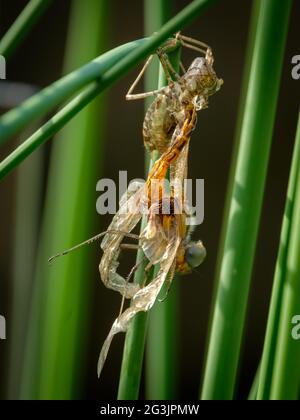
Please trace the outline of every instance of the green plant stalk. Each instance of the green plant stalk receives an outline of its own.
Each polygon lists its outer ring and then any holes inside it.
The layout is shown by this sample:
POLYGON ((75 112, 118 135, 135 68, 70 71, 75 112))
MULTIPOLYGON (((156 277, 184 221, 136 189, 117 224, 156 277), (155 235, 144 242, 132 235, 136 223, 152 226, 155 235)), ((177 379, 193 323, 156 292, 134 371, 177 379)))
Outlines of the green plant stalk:
POLYGON ((51 4, 52 0, 30 0, 26 6, 16 20, 10 27, 6 34, 2 38, 0 42, 0 54, 4 56, 6 59, 10 58, 13 53, 23 40, 30 31, 41 15, 46 11, 50 4, 51 4))
MULTIPOLYGON (((118 394, 118 400, 137 400, 139 393, 146 334, 149 316, 148 313, 139 313, 133 320, 126 334, 121 370, 118 394)), ((147 392, 151 394, 154 386, 162 380, 166 385, 165 374, 171 369, 168 369, 170 362, 165 357, 165 352, 160 359, 161 364, 165 369, 160 371, 158 375, 152 375, 153 361, 153 357, 147 359, 147 392)), ((164 1, 155 0, 155 3, 151 2, 151 6, 155 8, 155 17, 151 17, 151 22, 147 19, 146 31, 153 32, 159 27, 167 9, 164 1), (159 22, 155 21, 159 18, 159 22)), ((157 66, 151 66, 146 73, 145 90, 152 90, 155 86, 154 82, 158 80, 158 89, 167 83, 161 68, 157 78, 157 66)), ((156 322, 153 318, 147 339, 151 346, 151 352, 158 356, 158 348, 154 343, 155 351, 153 348, 153 340, 154 336, 151 332, 155 326, 156 322)), ((146 262, 137 270, 134 281, 140 284, 144 282, 146 262)), ((149 172, 158 156, 157 152, 153 152, 150 160, 146 153, 146 160, 149 166, 146 175, 149 172)), ((156 313, 160 316, 166 316, 173 307, 169 302, 168 306, 164 303, 165 313, 156 313)), ((161 332, 162 347, 165 348, 166 340, 172 336, 164 336, 165 330, 161 332)), ((148 282, 152 280, 157 272, 157 267, 154 267, 151 273, 147 276, 148 282)), ((137 258, 136 262, 139 263, 144 255, 141 249, 137 254, 137 258)), ((147 222, 146 218, 144 218, 141 225, 141 231, 144 229, 147 222)), ((149 5, 146 0, 145 17, 149 11, 149 5)), ((145 111, 151 103, 151 99, 145 102, 145 111)), ((178 54, 174 53, 178 63, 178 54)), ((173 59, 171 64, 176 65, 173 59)), ((150 355, 149 348, 147 355, 150 355)), ((151 398, 148 394, 147 398, 151 398)))
POLYGON ((297 224, 297 203, 298 191, 300 187, 300 114, 299 114, 297 130, 290 175, 283 221, 278 256, 277 260, 266 334, 262 362, 262 369, 260 377, 258 399, 297 399, 299 390, 300 380, 300 366, 295 356, 299 357, 299 345, 293 346, 293 340, 291 336, 291 331, 292 327, 291 320, 292 316, 297 313, 291 313, 298 308, 299 313, 299 305, 293 294, 299 290, 299 265, 298 268, 298 279, 294 277, 297 272, 297 265, 293 268, 293 253, 298 252, 297 247, 297 232, 293 232, 297 224), (288 356, 292 360, 287 360, 288 356))
MULTIPOLYGON (((178 325, 178 321, 177 317, 178 311, 178 283, 174 277, 171 290, 167 298, 163 303, 157 302, 151 310, 149 314, 146 355, 146 400, 171 400, 177 397, 179 363, 178 359, 179 339, 177 335, 178 325)), ((150 0, 145 0, 145 36, 159 29, 165 21, 170 18, 172 8, 170 0, 157 0, 154 2, 150 0)), ((158 77, 149 69, 145 83, 145 90, 149 91, 155 86, 154 82, 158 77)), ((169 56, 174 68, 178 71, 180 58, 180 49, 169 56)), ((158 86, 163 86, 167 83, 164 72, 160 65, 158 86)), ((160 296, 164 296, 166 292, 164 287, 160 296)), ((145 112, 149 105, 147 100, 145 112)))
MULTIPOLYGON (((140 385, 142 371, 144 351, 147 327, 148 319, 148 312, 140 312, 133 319, 126 333, 121 368, 118 391, 118 400, 138 400, 140 385)), ((140 264, 136 272, 133 281, 139 284, 143 284, 145 277, 145 270, 147 263, 146 261, 142 262, 144 255, 142 249, 139 249, 137 253, 136 264, 140 264)), ((147 278, 151 281, 154 277, 156 273, 156 266, 149 271, 147 278)), ((142 233, 146 225, 147 221, 146 217, 143 217, 140 230, 142 233)), ((149 172, 155 161, 157 156, 153 156, 149 163, 149 172)))
POLYGON ((243 119, 231 201, 227 222, 224 248, 222 257, 208 350, 202 394, 202 399, 233 399, 243 331, 258 230, 263 198, 267 167, 273 130, 285 44, 291 7, 291 1, 287 1, 283 4, 280 0, 266 0, 261 2, 257 24, 250 76, 247 92, 243 119))
MULTIPOLYGON (((133 319, 126 333, 121 368, 117 400, 138 400, 141 377, 143 362, 144 351, 146 335, 148 319, 148 312, 139 312, 133 319)), ((144 255, 142 249, 139 249, 137 253, 136 264, 140 264, 136 272, 133 281, 139 284, 143 284, 145 279, 145 268, 147 264, 147 261, 142 262, 144 255)), ((156 266, 149 271, 147 278, 150 282, 156 274, 156 266)), ((144 217, 141 224, 140 232, 143 231, 148 220, 144 217)), ((151 158, 149 166, 149 170, 150 170, 154 162, 151 158)))
POLYGON ((209 5, 217 0, 195 0, 180 12, 163 26, 160 30, 148 39, 139 41, 140 45, 130 43, 120 47, 116 50, 106 53, 105 59, 101 56, 49 86, 25 102, 19 107, 3 115, 0 121, 0 144, 18 132, 30 121, 43 116, 74 94, 83 87, 98 78, 102 78, 100 80, 103 90, 112 84, 123 76, 139 62, 150 54, 170 36, 190 23, 209 5), (116 64, 114 65, 108 63, 108 58, 113 59, 116 64), (108 70, 102 75, 104 64, 108 70), (126 47, 133 50, 125 52, 126 47))
MULTIPOLYGON (((144 44, 147 40, 143 39, 142 40, 134 41, 115 48, 105 53, 76 70, 73 71, 50 85, 26 100, 19 106, 5 113, 0 119, 0 144, 6 141, 15 134, 22 130, 28 123, 32 123, 35 119, 44 117, 48 113, 86 86, 97 80, 99 85, 97 93, 105 89, 106 85, 103 84, 102 76, 106 71, 114 66, 121 59, 127 56, 133 50, 139 46, 144 44)), ((93 85, 87 89, 87 93, 83 93, 82 98, 80 95, 75 99, 75 103, 82 100, 84 105, 89 102, 85 102, 89 97, 88 93, 93 85)), ((94 94, 90 100, 94 98, 94 94)))
POLYGON ((41 145, 47 141, 69 122, 76 115, 87 105, 94 99, 95 99, 102 90, 102 87, 99 83, 95 82, 89 86, 80 94, 72 100, 34 133, 19 146, 0 163, 0 180, 10 173, 13 170, 37 149, 41 145))
MULTIPOLYGON (((235 171, 238 154, 242 122, 245 109, 247 89, 249 82, 251 71, 252 58, 255 42, 255 36, 260 6, 260 0, 254 0, 252 8, 247 43, 241 88, 241 95, 239 101, 238 115, 235 130, 234 142, 226 191, 225 203, 222 218, 222 224, 218 248, 217 262, 216 263, 214 284, 212 302, 216 301, 218 286, 218 280, 224 251, 227 225, 227 220, 228 220, 235 177, 235 171)), ((210 308, 209 323, 207 330, 211 331, 212 326, 214 306, 212 304, 210 308)), ((205 348, 205 359, 207 358, 208 348, 205 348)), ((203 378, 201 378, 200 385, 200 397, 201 395, 201 385, 203 378)), ((207 341, 206 346, 210 343, 207 341)))
MULTIPOLYGON (((294 326, 292 322, 293 318, 300 315, 300 212, 300 166, 298 166, 295 196, 294 203, 294 209, 291 221, 291 229, 286 264, 286 274, 283 288, 280 318, 278 325, 278 336, 274 359, 274 368, 270 394, 270 400, 298 400, 300 388, 300 351, 299 338, 292 336, 292 330, 294 326)), ((300 131, 298 131, 298 137, 297 142, 300 142, 300 131)))
MULTIPOLYGON (((160 29, 163 25, 170 17, 171 0, 144 0, 144 34, 147 38, 152 34, 160 29)), ((144 81, 144 85, 145 91, 150 91, 157 87, 159 82, 159 61, 156 57, 148 67, 145 73, 144 81)), ((153 98, 149 97, 145 99, 145 113, 148 108, 153 100, 153 98)), ((146 153, 146 169, 144 170, 148 171, 149 165, 149 155, 150 154, 146 153)))
POLYGON ((254 379, 249 393, 248 400, 252 401, 257 399, 258 388, 259 384, 260 368, 261 364, 260 364, 256 371, 254 379))
MULTIPOLYGON (((218 278, 220 271, 221 263, 224 250, 227 221, 229 213, 235 176, 235 171, 238 154, 240 137, 242 125, 243 117, 245 110, 247 87, 249 83, 252 59, 255 41, 255 36, 260 6, 260 0, 254 0, 252 7, 247 44, 241 89, 241 96, 239 100, 239 107, 234 140, 233 150, 231 158, 230 170, 229 174, 223 214, 222 226, 219 243, 217 262, 215 272, 216 273, 215 277, 218 278)), ((214 286, 213 301, 215 301, 217 290, 217 281, 215 281, 214 286)), ((210 319, 212 322, 212 312, 210 319)))
POLYGON ((13 273, 12 281, 10 321, 9 325, 10 329, 8 333, 9 338, 8 367, 7 374, 6 397, 10 400, 14 400, 18 399, 20 382, 20 373, 22 365, 30 305, 36 258, 36 252, 38 244, 38 235, 42 197, 43 151, 41 150, 32 156, 21 169, 17 172, 17 182, 15 204, 16 209, 14 225, 14 240, 13 273))
MULTIPOLYGON (((130 325, 126 334, 125 339, 120 376, 117 400, 138 400, 141 377, 145 342, 148 318, 148 313, 142 312, 135 316, 130 325)), ((145 266, 143 263, 138 271, 137 269, 134 281, 139 283, 143 282, 145 274, 145 266)), ((144 256, 142 252, 138 250, 136 262, 140 262, 144 256)), ((152 270, 148 277, 153 278, 153 274, 152 270)), ((145 226, 143 223, 141 229, 145 226)))
POLYGON ((261 369, 259 382, 258 395, 258 400, 266 400, 270 399, 270 395, 273 377, 275 370, 274 366, 280 316, 283 305, 282 301, 283 297, 284 285, 286 281, 287 269, 287 255, 289 246, 291 231, 291 224, 294 212, 294 204, 295 200, 297 175, 300 167, 300 115, 298 121, 298 126, 292 161, 284 213, 281 232, 279 248, 276 265, 271 300, 264 344, 261 369))
MULTIPOLYGON (((89 281, 90 268, 92 267, 91 252, 87 249, 75 255, 71 254, 50 266, 47 261, 48 257, 58 250, 78 242, 90 235, 94 225, 96 216, 94 205, 96 183, 99 178, 103 159, 102 150, 104 115, 103 103, 98 100, 87 108, 61 133, 60 141, 56 142, 52 153, 43 227, 35 279, 35 285, 21 386, 21 399, 71 399, 78 398, 84 385, 82 379, 87 367, 86 353, 92 288, 94 284, 89 281)), ((107 39, 106 26, 108 19, 105 2, 94 0, 87 2, 76 0, 72 4, 65 67, 69 69, 94 56, 96 52, 105 47, 102 42, 107 39)))

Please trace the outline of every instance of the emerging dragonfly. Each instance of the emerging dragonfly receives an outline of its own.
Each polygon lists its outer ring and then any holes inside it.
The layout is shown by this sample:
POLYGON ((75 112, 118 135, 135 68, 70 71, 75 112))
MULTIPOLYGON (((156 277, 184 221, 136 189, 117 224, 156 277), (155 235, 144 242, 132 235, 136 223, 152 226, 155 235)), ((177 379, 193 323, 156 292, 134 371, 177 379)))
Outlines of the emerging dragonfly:
MULTIPOLYGON (((186 176, 188 150, 190 135, 196 123, 196 116, 195 107, 186 110, 187 115, 183 126, 178 125, 175 129, 171 145, 156 162, 144 186, 134 194, 135 204, 139 204, 142 199, 141 193, 146 194, 149 210, 147 225, 141 234, 139 243, 145 255, 149 261, 146 270, 159 262, 160 266, 157 276, 151 282, 134 293, 130 307, 117 317, 103 345, 98 362, 98 376, 100 376, 112 339, 117 333, 126 331, 132 319, 138 312, 147 311, 153 306, 164 283, 167 282, 169 287, 176 271, 182 274, 188 273, 201 264, 206 256, 206 251, 201 241, 195 242, 191 241, 191 230, 187 231, 183 206, 184 197, 182 195, 184 180, 186 176), (170 165, 170 177, 177 187, 181 184, 180 194, 172 187, 169 195, 162 191, 157 201, 149 200, 149 190, 154 179, 162 179, 165 175, 170 165)), ((126 231, 132 228, 133 223, 137 223, 142 215, 134 216, 130 213, 115 215, 105 239, 101 245, 104 252, 100 265, 100 272, 106 271, 110 266, 110 279, 115 280, 119 247, 118 241, 121 235, 113 233, 117 230, 126 231), (114 249, 115 255, 111 255, 114 249)), ((125 279, 118 275, 118 282, 122 282, 122 290, 125 296, 128 284, 125 279)))
MULTIPOLYGON (((124 238, 140 239, 139 236, 131 233, 142 217, 145 208, 150 209, 153 202, 153 195, 157 200, 162 200, 164 193, 161 189, 157 195, 157 185, 154 181, 160 181, 164 179, 168 169, 172 163, 176 161, 181 154, 184 147, 189 143, 191 131, 193 130, 196 122, 196 116, 195 107, 192 107, 189 111, 185 122, 182 127, 174 131, 174 141, 167 151, 156 161, 148 176, 147 180, 145 184, 134 184, 121 200, 119 210, 114 217, 106 232, 101 233, 90 239, 76 246, 55 255, 48 260, 51 261, 56 258, 93 242, 104 236, 101 246, 103 253, 99 267, 101 278, 105 286, 119 292, 127 298, 132 298, 140 288, 139 285, 130 283, 124 278, 117 273, 119 255, 121 250, 125 248, 122 244, 124 238)), ((181 180, 184 175, 178 178, 176 171, 172 170, 173 173, 172 178, 181 180)), ((146 242, 143 233, 141 238, 144 238, 144 244, 143 248, 146 248, 146 242)), ((159 261, 154 260, 154 264, 159 261)))
MULTIPOLYGON (((198 110, 205 108, 208 103, 208 97, 218 91, 223 83, 223 79, 218 79, 212 66, 214 61, 212 52, 210 47, 201 42, 178 33, 173 39, 167 41, 157 52, 159 58, 162 64, 168 80, 168 85, 160 90, 138 94, 131 94, 154 56, 150 56, 137 78, 130 88, 126 96, 127 100, 144 98, 155 94, 156 98, 149 108, 144 119, 143 129, 144 143, 151 152, 156 150, 162 153, 167 151, 176 126, 182 126, 188 107, 194 107, 198 110), (200 56, 194 60, 188 70, 181 77, 176 73, 168 59, 167 53, 180 45, 184 46, 205 54, 205 58, 200 56), (176 81, 172 80, 170 72, 175 77, 176 81)), ((119 234, 108 233, 102 243, 102 248, 104 252, 100 265, 100 271, 101 277, 106 286, 118 291, 130 299, 136 293, 139 287, 138 285, 127 285, 125 290, 126 280, 119 276, 116 271, 118 267, 118 258, 121 244, 124 238, 123 232, 131 232, 141 218, 140 213, 131 214, 129 218, 125 217, 127 206, 136 208, 143 192, 138 185, 134 185, 137 190, 136 194, 132 186, 131 196, 128 196, 128 201, 124 200, 123 204, 109 227, 109 230, 120 230, 119 234)), ((149 182, 164 178, 170 163, 170 157, 167 153, 157 161, 149 174, 147 183, 149 189, 149 182)), ((172 148, 171 155, 176 149, 180 154, 180 148, 172 148)))
POLYGON ((134 184, 120 203, 120 208, 106 232, 100 234, 68 250, 54 256, 50 260, 94 241, 105 235, 101 245, 103 252, 99 267, 101 278, 105 286, 121 293, 123 298, 132 298, 132 305, 117 318, 101 350, 98 366, 98 375, 101 371, 113 336, 120 331, 126 331, 130 321, 137 312, 149 310, 155 301, 164 282, 171 283, 175 271, 184 274, 201 264, 207 253, 201 241, 195 242, 191 241, 191 230, 186 230, 185 214, 182 208, 182 196, 178 197, 174 188, 168 194, 160 187, 158 197, 153 199, 151 186, 153 182, 163 180, 170 166, 171 181, 177 179, 181 185, 186 177, 188 146, 191 132, 196 125, 196 111, 205 108, 208 102, 208 97, 220 89, 223 81, 217 78, 212 66, 213 58, 210 48, 202 43, 180 35, 157 51, 167 76, 168 86, 160 90, 136 95, 131 94, 142 74, 149 60, 127 94, 127 99, 136 99, 155 94, 156 98, 146 113, 143 130, 145 144, 150 151, 157 150, 163 154, 155 163, 144 186, 134 184), (160 269, 155 279, 145 287, 132 283, 117 273, 119 253, 124 248, 137 248, 141 246, 149 262, 147 268, 154 264, 160 263, 160 269), (183 45, 204 52, 205 47, 205 58, 197 58, 180 78, 173 69, 167 58, 166 52, 179 41, 183 45), (142 217, 141 206, 148 209, 148 221, 146 227, 140 236, 131 233, 142 217), (126 236, 140 241, 138 245, 122 243, 126 236), (170 72, 176 78, 175 83, 171 79, 170 72), (169 211, 163 211, 167 204, 169 211), (188 39, 192 44, 187 44, 188 39))
POLYGON ((184 118, 184 109, 190 104, 196 102, 197 110, 208 108, 208 98, 219 90, 223 83, 223 80, 218 78, 213 68, 214 58, 211 48, 206 44, 192 38, 184 36, 179 33, 174 38, 169 40, 161 47, 157 50, 157 54, 162 65, 168 81, 168 85, 158 90, 136 94, 132 93, 154 56, 155 55, 151 55, 146 62, 140 73, 130 88, 126 96, 126 100, 133 100, 145 98, 149 96, 155 96, 155 99, 148 109, 144 118, 143 129, 144 144, 150 151, 157 150, 162 153, 166 150, 170 143, 175 128, 178 122, 183 122, 184 118), (180 65, 184 72, 183 76, 179 76, 169 61, 167 53, 180 45, 189 48, 204 54, 204 57, 197 57, 193 61, 186 72, 181 62, 180 65), (172 80, 172 75, 175 80, 172 80))
MULTIPOLYGON (((171 154, 181 152, 180 147, 172 148, 171 152, 167 152, 176 127, 182 127, 188 108, 199 110, 207 106, 208 102, 208 97, 218 91, 223 83, 222 79, 218 79, 212 67, 214 59, 211 48, 199 41, 177 34, 175 38, 166 42, 157 52, 166 74, 169 85, 159 90, 133 95, 132 93, 153 56, 150 56, 142 70, 126 95, 127 100, 143 98, 156 94, 156 98, 149 108, 144 119, 143 130, 145 145, 152 151, 157 150, 162 153, 166 152, 155 164, 148 177, 147 186, 154 181, 163 179, 171 162, 175 157, 171 154), (181 77, 176 73, 168 59, 167 52, 177 47, 179 44, 188 47, 205 54, 205 58, 199 57, 195 59, 187 71, 181 77), (172 82, 170 71, 177 80, 172 82)), ((108 232, 101 245, 104 253, 99 266, 102 280, 106 286, 118 291, 130 299, 140 287, 135 284, 129 284, 117 273, 119 252, 124 236, 123 232, 131 232, 141 218, 141 213, 136 211, 133 215, 127 212, 128 207, 136 208, 141 200, 141 196, 144 192, 139 185, 135 185, 137 192, 133 187, 130 196, 124 202, 111 224, 108 230, 119 230, 120 234, 108 232)))
POLYGON ((105 234, 102 244, 103 254, 99 267, 102 280, 106 286, 121 293, 123 297, 132 298, 132 305, 117 318, 101 350, 98 365, 98 376, 101 373, 113 335, 126 330, 130 321, 137 312, 149 310, 153 305, 163 284, 167 280, 170 285, 176 271, 182 274, 188 273, 201 264, 205 257, 206 251, 201 241, 191 242, 191 230, 187 231, 185 221, 185 215, 182 209, 183 201, 183 195, 177 195, 176 189, 172 188, 169 196, 161 190, 157 201, 152 200, 151 185, 153 181, 163 179, 170 165, 171 179, 178 181, 183 184, 187 169, 187 158, 190 135, 196 124, 196 111, 194 106, 186 111, 186 119, 182 127, 176 127, 170 147, 155 163, 145 184, 130 196, 129 200, 123 202, 107 231, 51 258, 51 260, 98 239, 105 234), (160 268, 156 277, 145 288, 129 282, 116 272, 118 265, 118 259, 123 240, 125 236, 140 239, 140 244, 149 262, 147 269, 154 264, 160 263, 160 268), (144 199, 149 209, 148 222, 143 232, 138 236, 130 233, 142 217, 141 206, 144 199), (129 208, 136 211, 128 211, 129 208))

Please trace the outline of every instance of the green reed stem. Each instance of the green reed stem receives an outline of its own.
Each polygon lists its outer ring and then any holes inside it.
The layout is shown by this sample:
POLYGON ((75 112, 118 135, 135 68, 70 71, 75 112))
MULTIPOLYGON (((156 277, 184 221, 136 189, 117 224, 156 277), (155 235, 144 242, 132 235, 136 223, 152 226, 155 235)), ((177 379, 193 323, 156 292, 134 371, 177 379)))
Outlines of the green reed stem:
MULTIPOLYGON (((25 356, 24 368, 21 377, 21 399, 77 399, 84 386, 83 378, 87 367, 87 340, 90 322, 90 312, 92 289, 95 285, 90 275, 92 262, 90 250, 85 250, 75 255, 70 254, 49 266, 48 258, 56 251, 78 242, 89 236, 96 222, 95 203, 95 186, 100 176, 103 159, 102 144, 104 137, 104 124, 105 120, 103 102, 96 101, 88 107, 61 133, 59 141, 55 142, 52 151, 41 239, 37 265, 25 356)), ((107 40, 106 24, 108 20, 106 3, 98 0, 90 0, 86 2, 75 0, 72 4, 66 51, 65 66, 67 70, 90 59, 100 50, 105 48, 107 40)))
POLYGON ((300 178, 300 114, 299 114, 297 131, 290 174, 279 248, 268 320, 263 353, 258 393, 258 399, 298 399, 300 380, 300 367, 299 363, 300 351, 299 342, 293 340, 291 334, 292 326, 291 322, 293 315, 300 314, 299 301, 299 280, 300 276, 299 265, 299 220, 297 220, 299 212, 299 200, 300 178))
POLYGON ((30 31, 39 18, 46 10, 49 6, 53 0, 30 0, 26 6, 16 20, 10 27, 6 34, 2 38, 0 42, 0 54, 4 56, 7 60, 10 57, 30 31))
MULTIPOLYGON (((179 347, 178 328, 178 321, 177 317, 178 311, 178 281, 174 278, 171 290, 167 298, 163 303, 159 302, 156 303, 149 314, 149 318, 147 338, 146 365, 146 398, 149 400, 167 400, 175 399, 177 395, 179 368, 178 351, 179 347)), ((166 20, 171 17, 172 7, 170 0, 144 0, 145 12, 145 36, 159 29, 166 20)), ((158 72, 155 74, 149 69, 145 83, 145 90, 148 91, 153 88, 158 72)), ((180 52, 179 50, 169 56, 173 66, 177 71, 179 68, 180 52)), ((164 72, 160 65, 158 86, 163 86, 167 83, 164 72)), ((146 101, 145 111, 147 110, 150 101, 146 101)), ((167 291, 163 288, 161 296, 167 291)))
POLYGON ((245 319, 249 291, 263 197, 269 155, 275 116, 285 44, 291 7, 291 0, 283 3, 279 0, 266 0, 259 3, 259 12, 255 36, 255 40, 251 63, 251 68, 241 129, 239 147, 235 170, 234 183, 231 195, 231 202, 225 228, 225 243, 222 253, 216 298, 215 302, 202 394, 202 399, 229 399, 233 398, 245 319))
POLYGON ((123 45, 119 49, 106 53, 105 60, 103 64, 103 56, 96 59, 59 80, 24 102, 21 106, 3 115, 0 119, 0 144, 7 140, 19 131, 27 124, 33 120, 45 115, 86 85, 98 78, 99 79, 103 90, 115 82, 128 72, 132 68, 151 53, 169 37, 177 31, 182 29, 188 24, 195 20, 202 11, 216 0, 194 0, 147 40, 140 40, 140 45, 128 44, 133 49, 129 52, 125 53, 123 45), (112 66, 110 59, 115 60, 116 64, 112 66), (106 70, 103 75, 103 66, 105 66, 106 70))

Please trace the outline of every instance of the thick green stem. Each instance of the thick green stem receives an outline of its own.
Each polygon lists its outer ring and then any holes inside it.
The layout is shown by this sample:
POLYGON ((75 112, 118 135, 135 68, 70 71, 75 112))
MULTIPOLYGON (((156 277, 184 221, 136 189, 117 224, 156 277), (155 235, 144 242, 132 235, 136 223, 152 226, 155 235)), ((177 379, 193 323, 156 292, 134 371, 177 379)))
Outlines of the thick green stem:
POLYGON ((231 195, 231 202, 225 228, 225 243, 222 253, 216 298, 209 343, 202 395, 202 399, 229 399, 233 398, 246 312, 251 277, 264 191, 270 148, 275 117, 277 100, 291 5, 291 1, 283 2, 279 0, 265 0, 259 2, 259 13, 257 23, 250 75, 247 91, 244 114, 242 121, 239 147, 235 170, 234 183, 231 195))
MULTIPOLYGON (((97 285, 89 275, 93 262, 91 251, 87 249, 77 254, 62 258, 50 266, 46 260, 57 250, 78 242, 89 235, 94 228, 97 216, 95 212, 95 186, 100 176, 103 159, 102 142, 104 136, 103 127, 105 119, 103 103, 98 100, 85 109, 61 134, 52 151, 42 231, 34 287, 23 372, 21 376, 21 399, 77 399, 84 385, 82 379, 87 368, 87 340, 90 322, 90 311, 92 288, 97 285)), ((72 6, 66 52, 65 65, 66 70, 81 64, 95 55, 97 51, 106 47, 107 37, 106 27, 107 11, 106 2, 97 0, 82 1, 74 0, 72 6)))
MULTIPOLYGON (((166 399, 174 397, 176 390, 176 385, 178 365, 175 361, 176 355, 172 348, 176 340, 176 334, 174 328, 170 328, 170 323, 174 323, 175 315, 177 311, 177 297, 176 290, 173 290, 166 302, 160 304, 159 311, 155 304, 153 312, 148 338, 149 342, 147 362, 147 398, 153 398, 166 399), (161 328, 157 330, 158 325, 161 328)), ((143 358, 145 337, 145 331, 147 324, 147 314, 142 313, 135 318, 130 326, 126 335, 122 366, 119 387, 118 398, 125 400, 138 398, 143 358)), ((155 6, 154 16, 148 17, 145 26, 147 31, 157 29, 164 18, 167 10, 167 2, 157 0, 154 4, 146 1, 146 10, 150 10, 150 6, 155 6)), ((153 71, 155 69, 149 69, 146 81, 146 90, 153 90, 153 83, 157 78, 153 71)), ((137 273, 136 280, 140 284, 144 277, 144 271, 142 267, 137 273)), ((172 59, 173 66, 179 68, 179 56, 177 51, 172 59)), ((165 85, 166 81, 161 72, 159 79, 158 87, 165 85)), ((149 167, 151 168, 153 161, 157 156, 152 156, 152 160, 149 167)), ((142 255, 141 252, 138 256, 138 262, 142 255)), ((150 104, 147 100, 146 107, 150 104)))
POLYGON ((44 156, 42 148, 39 152, 31 156, 26 163, 17 171, 16 206, 14 225, 14 237, 13 270, 11 298, 11 308, 9 338, 9 352, 7 385, 6 387, 8 400, 15 400, 19 398, 20 384, 20 373, 23 363, 25 341, 31 302, 31 298, 33 287, 33 280, 37 255, 40 214, 42 205, 43 169, 44 156))
MULTIPOLYGON (((149 315, 146 356, 146 398, 149 400, 171 400, 177 397, 178 380, 179 372, 178 350, 179 346, 178 339, 178 323, 176 319, 178 311, 178 283, 175 277, 173 280, 172 289, 167 298, 163 303, 157 302, 152 309, 149 315)), ((170 0, 145 0, 145 36, 159 29, 166 20, 170 18, 172 12, 172 8, 170 0)), ((145 83, 145 90, 149 91, 155 86, 154 81, 157 76, 149 69, 145 83)), ((172 62, 173 67, 178 71, 179 67, 180 50, 168 57, 172 62)), ((166 79, 162 67, 161 66, 160 70, 158 87, 166 84, 166 79)), ((147 110, 149 103, 146 103, 146 110, 147 110)), ((162 296, 167 291, 163 290, 162 296)))

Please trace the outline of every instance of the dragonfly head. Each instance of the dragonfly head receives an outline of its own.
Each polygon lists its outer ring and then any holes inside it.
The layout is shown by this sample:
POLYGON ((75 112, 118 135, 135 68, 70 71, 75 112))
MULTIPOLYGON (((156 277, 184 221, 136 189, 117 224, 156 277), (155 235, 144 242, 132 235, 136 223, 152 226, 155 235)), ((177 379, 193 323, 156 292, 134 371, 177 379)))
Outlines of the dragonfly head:
POLYGON ((198 267, 204 260, 206 256, 206 250, 201 240, 196 242, 191 242, 187 245, 185 253, 185 258, 186 262, 191 269, 198 267))
POLYGON ((193 61, 187 71, 182 77, 184 88, 183 95, 189 96, 189 98, 198 96, 205 97, 211 96, 219 90, 223 84, 223 80, 218 78, 213 68, 211 63, 206 58, 202 57, 196 57, 193 61))

